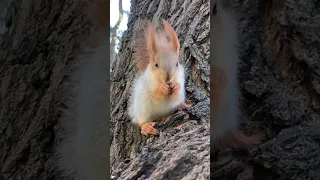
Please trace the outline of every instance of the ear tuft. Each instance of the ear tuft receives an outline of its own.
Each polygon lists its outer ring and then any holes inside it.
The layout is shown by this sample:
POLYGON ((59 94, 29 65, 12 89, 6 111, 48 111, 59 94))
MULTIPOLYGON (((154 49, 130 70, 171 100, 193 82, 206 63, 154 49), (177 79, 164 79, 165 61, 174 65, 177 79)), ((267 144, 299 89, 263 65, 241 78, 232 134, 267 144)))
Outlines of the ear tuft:
POLYGON ((173 51, 177 54, 179 54, 180 46, 179 40, 177 35, 173 28, 172 27, 168 22, 168 21, 163 19, 162 22, 163 20, 163 24, 165 29, 169 36, 172 43, 173 49, 173 51))
POLYGON ((148 23, 147 32, 146 37, 147 45, 151 58, 151 60, 153 60, 157 53, 157 49, 155 40, 156 30, 153 25, 149 22, 148 23))

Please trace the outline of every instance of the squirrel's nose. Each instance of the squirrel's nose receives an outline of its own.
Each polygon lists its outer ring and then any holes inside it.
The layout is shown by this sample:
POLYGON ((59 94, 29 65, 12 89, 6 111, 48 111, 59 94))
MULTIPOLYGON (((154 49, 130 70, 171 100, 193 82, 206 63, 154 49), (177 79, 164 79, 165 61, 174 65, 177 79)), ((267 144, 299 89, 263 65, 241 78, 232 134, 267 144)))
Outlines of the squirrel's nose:
POLYGON ((169 83, 170 81, 169 77, 168 79, 167 77, 166 82, 169 83))
POLYGON ((168 75, 167 74, 166 83, 170 83, 170 76, 168 75))

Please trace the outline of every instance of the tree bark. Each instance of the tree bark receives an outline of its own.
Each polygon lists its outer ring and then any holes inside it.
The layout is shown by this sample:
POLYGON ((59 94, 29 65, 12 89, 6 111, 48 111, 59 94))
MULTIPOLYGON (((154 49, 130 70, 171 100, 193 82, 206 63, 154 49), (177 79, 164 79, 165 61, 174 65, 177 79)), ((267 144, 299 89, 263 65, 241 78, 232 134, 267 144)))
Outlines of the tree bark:
POLYGON ((57 166, 57 160, 55 156, 56 150, 59 146, 60 142, 64 135, 63 130, 58 120, 61 115, 61 109, 65 109, 68 98, 66 93, 70 90, 69 75, 75 61, 80 45, 91 33, 92 26, 83 12, 83 1, 68 1, 52 0, 48 1, 38 0, 14 0, 8 8, 7 14, 5 20, 6 28, 9 30, 3 35, 0 46, 0 82, 1 86, 0 95, 0 179, 7 180, 12 179, 41 179, 45 180, 54 179, 56 180, 63 179, 57 166))
MULTIPOLYGON (((120 179, 209 179, 209 62, 209 2, 192 0, 155 1, 141 0, 132 2, 132 13, 129 18, 128 31, 124 34, 121 44, 119 59, 116 63, 111 79, 111 164, 113 174, 120 179), (188 100, 194 106, 188 111, 178 111, 164 124, 160 124, 161 136, 153 138, 143 137, 137 127, 131 124, 127 114, 127 102, 132 81, 137 70, 134 63, 131 45, 134 25, 139 18, 152 19, 159 23, 160 17, 168 19, 178 33, 181 45, 181 61, 186 64, 187 86, 194 90, 187 93, 188 100), (182 123, 186 123, 178 129, 173 128, 182 123)), ((320 150, 319 115, 320 103, 319 55, 320 32, 319 25, 319 3, 315 1, 288 0, 268 1, 224 0, 225 7, 236 13, 239 23, 240 56, 243 62, 239 75, 244 111, 242 129, 248 133, 257 128, 266 133, 266 137, 261 145, 243 153, 232 151, 218 154, 211 163, 211 179, 319 179, 320 150)), ((83 14, 79 13, 77 1, 67 1, 13 0, 5 20, 6 27, 1 37, 0 68, 0 179, 64 179, 57 168, 54 153, 64 135, 58 120, 61 114, 59 108, 65 108, 66 92, 70 88, 68 76, 80 43, 89 34, 91 27, 83 14)))
POLYGON ((232 152, 217 155, 211 163, 211 179, 268 179, 272 180, 281 179, 319 179, 320 171, 319 130, 320 126, 319 107, 319 72, 319 55, 320 32, 319 19, 319 2, 315 1, 284 0, 272 1, 243 1, 228 0, 222 1, 225 8, 236 15, 239 23, 239 36, 240 46, 239 53, 243 64, 240 68, 239 73, 240 85, 243 99, 242 108, 244 112, 242 119, 242 130, 251 133, 255 128, 266 134, 262 144, 246 153, 238 153, 232 152))
POLYGON ((209 76, 210 72, 209 63, 209 57, 210 53, 209 46, 210 39, 209 32, 209 1, 177 0, 171 1, 167 0, 156 1, 140 0, 136 1, 131 1, 131 12, 128 23, 128 29, 123 35, 118 58, 114 65, 114 69, 111 75, 111 133, 112 139, 110 152, 111 156, 111 166, 113 175, 122 179, 135 179, 139 178, 146 179, 209 179, 209 119, 210 115, 209 110, 209 76), (186 86, 194 90, 186 93, 188 100, 193 106, 190 110, 186 111, 181 110, 173 114, 166 123, 159 123, 159 129, 161 132, 160 137, 155 137, 147 138, 141 135, 138 127, 132 124, 128 116, 128 99, 133 81, 137 71, 135 60, 132 55, 132 39, 134 27, 143 19, 152 21, 155 23, 160 23, 162 18, 167 19, 177 33, 181 44, 181 51, 180 62, 185 64, 186 78, 186 86), (179 130, 173 128, 183 123, 179 130))

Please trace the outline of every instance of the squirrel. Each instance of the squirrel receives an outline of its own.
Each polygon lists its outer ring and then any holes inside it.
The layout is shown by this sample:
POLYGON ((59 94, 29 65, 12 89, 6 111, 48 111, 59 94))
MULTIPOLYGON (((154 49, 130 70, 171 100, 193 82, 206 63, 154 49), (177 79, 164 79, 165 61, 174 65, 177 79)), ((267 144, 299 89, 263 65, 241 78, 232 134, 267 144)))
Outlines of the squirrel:
POLYGON ((92 24, 92 30, 89 37, 83 42, 84 48, 81 44, 80 50, 77 54, 71 68, 75 70, 70 76, 71 82, 69 101, 66 102, 67 108, 63 109, 62 115, 59 119, 59 122, 65 131, 64 137, 57 149, 55 156, 57 159, 57 168, 61 170, 61 175, 69 177, 75 180, 103 180, 110 179, 110 173, 107 168, 110 163, 110 159, 108 151, 108 139, 110 135, 108 133, 108 115, 109 97, 107 96, 109 89, 108 83, 110 70, 108 67, 110 55, 108 45, 108 31, 109 21, 108 14, 109 8, 107 0, 92 0, 85 6, 81 6, 85 12, 84 14, 92 24))
POLYGON ((212 92, 210 97, 211 105, 211 145, 215 146, 224 145, 230 146, 235 149, 240 149, 247 148, 260 143, 262 136, 260 135, 254 135, 249 137, 242 133, 241 131, 237 130, 240 119, 239 98, 239 90, 237 78, 238 68, 240 64, 240 60, 237 54, 237 34, 234 20, 222 7, 218 0, 210 4, 212 4, 210 31, 212 41, 211 45, 212 49, 211 57, 212 61, 211 68, 211 86, 212 92))
POLYGON ((137 24, 133 38, 133 42, 135 51, 134 55, 137 62, 138 73, 132 87, 132 95, 130 99, 129 114, 133 122, 139 126, 143 135, 158 135, 159 131, 154 128, 155 124, 154 119, 166 116, 170 113, 179 108, 186 109, 191 106, 185 103, 185 81, 184 66, 179 63, 179 56, 180 44, 177 34, 167 20, 162 20, 165 31, 157 31, 153 24, 148 21, 141 21, 145 25, 137 24), (166 37, 168 33, 170 40, 166 37))

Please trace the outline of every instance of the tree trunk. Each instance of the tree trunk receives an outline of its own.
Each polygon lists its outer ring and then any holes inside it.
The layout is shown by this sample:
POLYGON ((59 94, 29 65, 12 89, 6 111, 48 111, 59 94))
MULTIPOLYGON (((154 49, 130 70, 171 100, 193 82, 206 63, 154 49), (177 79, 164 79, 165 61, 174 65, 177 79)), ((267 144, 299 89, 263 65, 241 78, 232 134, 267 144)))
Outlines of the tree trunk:
POLYGON ((240 69, 239 78, 242 92, 244 113, 242 129, 248 133, 257 128, 266 134, 264 141, 260 146, 252 149, 247 154, 239 153, 229 153, 217 156, 211 163, 211 179, 268 179, 272 180, 279 179, 319 179, 320 171, 319 130, 320 126, 319 107, 320 90, 319 81, 320 51, 319 2, 315 1, 284 0, 272 1, 243 1, 227 0, 222 1, 227 9, 235 13, 239 21, 239 33, 240 47, 239 52, 243 65, 240 69))
MULTIPOLYGON (((121 44, 119 59, 115 64, 111 79, 111 164, 114 175, 120 179, 203 179, 209 179, 209 52, 209 2, 198 0, 170 0, 154 1, 132 1, 132 13, 129 18, 128 31, 124 34, 121 44), (160 124, 161 136, 153 138, 143 137, 137 127, 131 124, 127 114, 127 102, 132 81, 137 71, 131 45, 134 26, 139 18, 152 19, 159 23, 160 17, 168 19, 178 34, 181 45, 181 61, 186 64, 187 86, 194 90, 186 95, 193 106, 190 110, 177 112, 164 124, 160 124), (186 123, 179 129, 173 128, 182 123, 186 123)), ((313 0, 305 1, 297 0, 259 1, 224 0, 225 7, 236 13, 239 20, 239 38, 241 46, 239 52, 243 65, 240 69, 239 76, 243 99, 244 119, 242 129, 249 133, 258 126, 267 136, 261 145, 245 153, 228 152, 224 154, 218 154, 211 164, 211 179, 319 179, 320 150, 319 139, 319 111, 320 107, 319 50, 320 37, 319 18, 319 2, 313 0)), ((80 43, 90 31, 90 25, 79 11, 77 1, 67 1, 13 0, 5 20, 6 27, 1 26, 1 34, 6 33, 0 39, 0 93, 0 179, 63 179, 56 166, 55 151, 64 135, 58 121, 61 114, 59 108, 65 108, 66 99, 65 94, 69 87, 69 80, 67 75, 71 68, 80 43)))
POLYGON ((57 166, 57 160, 55 156, 55 151, 64 135, 58 120, 61 115, 61 109, 65 109, 68 98, 66 92, 70 90, 69 73, 77 55, 80 44, 91 32, 91 26, 82 10, 82 1, 38 0, 14 0, 7 10, 7 15, 5 19, 5 23, 8 30, 2 38, 0 52, 0 82, 1 86, 0 107, 1 112, 0 119, 0 179, 41 179, 46 180, 53 179, 57 180, 62 178, 57 166))
POLYGON ((139 178, 148 179, 209 179, 209 119, 210 115, 209 110, 209 76, 210 72, 209 63, 209 57, 210 53, 209 46, 209 1, 175 0, 171 1, 167 0, 156 1, 140 0, 136 1, 132 1, 131 13, 128 23, 128 29, 123 35, 118 58, 114 65, 114 69, 111 76, 111 131, 112 139, 110 152, 111 156, 111 166, 113 175, 122 179, 135 179, 139 178), (180 110, 171 116, 166 123, 159 123, 160 137, 155 137, 147 138, 141 135, 138 127, 132 124, 128 116, 128 100, 133 80, 137 72, 136 61, 132 55, 132 39, 134 27, 141 19, 151 20, 155 23, 160 23, 162 18, 167 19, 177 33, 181 44, 181 51, 180 62, 185 64, 186 80, 186 86, 193 90, 187 93, 187 97, 193 107, 187 111, 180 110), (174 128, 183 123, 179 130, 174 128))

